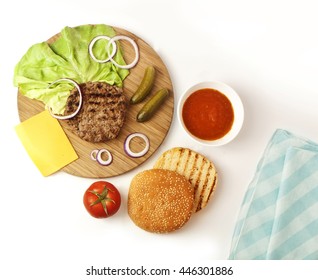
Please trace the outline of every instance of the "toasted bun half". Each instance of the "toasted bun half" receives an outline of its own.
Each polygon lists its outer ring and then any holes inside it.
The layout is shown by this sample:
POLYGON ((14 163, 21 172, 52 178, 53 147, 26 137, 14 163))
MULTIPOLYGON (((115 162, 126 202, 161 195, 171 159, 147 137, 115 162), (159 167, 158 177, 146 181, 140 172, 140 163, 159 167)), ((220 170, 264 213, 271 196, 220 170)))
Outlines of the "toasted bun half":
POLYGON ((194 192, 193 188, 187 179, 176 172, 160 169, 151 169, 139 173, 132 179, 128 195, 128 213, 133 222, 139 227, 147 231, 157 233, 167 233, 181 228, 190 218, 192 213, 194 198, 194 192))
POLYGON ((177 147, 169 150, 163 153, 159 158, 155 164, 154 168, 164 169, 174 171, 186 177, 194 188, 195 196, 193 212, 197 212, 206 206, 208 202, 216 187, 217 183, 218 176, 214 164, 202 155, 188 148, 177 147))

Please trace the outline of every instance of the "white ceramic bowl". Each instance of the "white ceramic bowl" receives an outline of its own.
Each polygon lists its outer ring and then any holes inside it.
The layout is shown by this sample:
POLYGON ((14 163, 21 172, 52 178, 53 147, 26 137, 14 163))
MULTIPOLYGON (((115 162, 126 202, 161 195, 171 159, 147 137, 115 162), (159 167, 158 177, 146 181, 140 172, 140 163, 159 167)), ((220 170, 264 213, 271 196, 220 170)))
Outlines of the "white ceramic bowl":
POLYGON ((234 139, 238 134, 243 124, 244 118, 244 110, 243 105, 239 96, 231 87, 221 82, 215 81, 208 82, 202 82, 195 85, 191 87, 183 94, 179 100, 177 109, 177 113, 179 121, 181 125, 188 135, 197 142, 204 145, 215 146, 219 146, 228 143, 234 139), (200 89, 204 89, 209 88, 217 90, 222 93, 228 98, 232 105, 234 113, 234 121, 232 126, 229 132, 221 138, 214 140, 203 140, 195 136, 189 132, 185 125, 183 121, 182 115, 182 111, 184 103, 189 96, 194 92, 200 89))

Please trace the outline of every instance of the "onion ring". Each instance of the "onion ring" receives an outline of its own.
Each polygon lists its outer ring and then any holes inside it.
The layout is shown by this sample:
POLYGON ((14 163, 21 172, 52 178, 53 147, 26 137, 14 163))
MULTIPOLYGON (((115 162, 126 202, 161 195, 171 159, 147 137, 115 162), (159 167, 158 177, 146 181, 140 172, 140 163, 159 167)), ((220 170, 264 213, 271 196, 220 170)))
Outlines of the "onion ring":
POLYGON ((78 91, 80 99, 79 102, 78 108, 72 114, 64 116, 65 115, 56 115, 53 113, 51 108, 49 106, 48 108, 51 115, 53 117, 57 119, 64 120, 69 119, 75 116, 80 111, 82 104, 82 94, 79 86, 74 80, 67 78, 63 78, 56 80, 49 84, 47 88, 49 88, 53 85, 61 82, 66 81, 73 84, 76 88, 78 91))
POLYGON ((136 132, 129 135, 126 139, 124 143, 124 149, 127 155, 134 158, 138 158, 143 156, 148 152, 150 147, 150 143, 149 139, 145 134, 136 132), (137 153, 131 151, 130 147, 130 143, 133 138, 136 138, 134 137, 138 137, 144 140, 146 145, 144 149, 141 151, 137 153))
POLYGON ((110 57, 110 61, 115 65, 120 68, 125 69, 129 69, 134 67, 137 63, 139 59, 139 50, 137 45, 135 41, 129 37, 127 36, 122 35, 118 35, 113 37, 109 40, 107 48, 108 56, 110 57), (135 53, 135 58, 132 63, 131 63, 127 65, 121 65, 116 62, 110 55, 109 46, 116 41, 118 41, 119 40, 125 40, 129 42, 130 42, 134 49, 135 53))
POLYGON ((93 38, 89 45, 89 53, 92 59, 97 62, 100 63, 105 63, 111 60, 111 59, 115 54, 117 50, 117 46, 115 42, 112 42, 113 48, 113 50, 111 54, 110 54, 109 50, 110 44, 107 45, 107 48, 108 58, 103 60, 99 59, 96 58, 93 52, 93 47, 98 40, 104 39, 109 41, 111 38, 105 35, 101 35, 99 36, 95 36, 97 37, 93 38))
POLYGON ((94 149, 93 151, 92 149, 90 156, 92 160, 96 161, 97 153, 100 151, 98 149, 94 149))
POLYGON ((97 154, 96 157, 96 161, 100 164, 104 166, 107 166, 111 164, 113 160, 113 156, 112 155, 107 149, 100 149, 97 154), (105 152, 106 153, 108 157, 108 159, 103 161, 102 156, 105 152))

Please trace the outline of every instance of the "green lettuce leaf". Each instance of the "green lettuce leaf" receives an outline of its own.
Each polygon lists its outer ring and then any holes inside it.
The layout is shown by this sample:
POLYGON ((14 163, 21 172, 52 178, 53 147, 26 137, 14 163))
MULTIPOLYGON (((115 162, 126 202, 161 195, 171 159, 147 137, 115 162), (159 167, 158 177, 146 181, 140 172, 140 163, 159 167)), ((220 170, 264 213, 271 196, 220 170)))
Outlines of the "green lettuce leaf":
MULTIPOLYGON (((20 93, 30 98, 40 100, 50 107, 55 114, 61 114, 64 112, 66 101, 73 87, 70 83, 61 83, 48 88, 49 83, 61 78, 67 78, 72 79, 80 84, 90 81, 97 81, 104 82, 122 87, 123 81, 129 73, 128 70, 117 67, 110 62, 104 63, 96 63, 90 56, 88 50, 89 44, 93 38, 99 35, 105 35, 111 37, 116 35, 114 28, 101 24, 99 25, 84 25, 73 28, 65 27, 61 32, 57 40, 50 44, 46 42, 39 43, 31 46, 15 67, 13 82, 15 86, 19 88, 20 93)), ((99 59, 103 59, 107 57, 106 47, 108 42, 105 40, 98 40, 94 46, 93 51, 94 55, 99 59)), ((119 64, 125 64, 125 62, 120 47, 117 41, 117 51, 113 59, 119 64)))

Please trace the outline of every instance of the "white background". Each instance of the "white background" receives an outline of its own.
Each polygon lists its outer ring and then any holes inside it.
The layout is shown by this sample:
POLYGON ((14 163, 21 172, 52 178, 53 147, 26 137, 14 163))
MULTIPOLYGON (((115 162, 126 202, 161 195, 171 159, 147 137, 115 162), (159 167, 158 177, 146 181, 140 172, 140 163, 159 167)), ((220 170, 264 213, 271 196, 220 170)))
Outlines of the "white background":
POLYGON ((5 279, 55 279, 85 279, 85 269, 94 266, 145 264, 196 264, 213 260, 224 260, 228 257, 232 233, 244 193, 252 177, 259 159, 270 137, 277 128, 283 128, 318 142, 317 122, 318 118, 318 21, 316 1, 303 0, 299 1, 276 0, 258 1, 246 0, 200 1, 94 0, 60 1, 16 1, 12 0, 0 7, 1 39, 0 64, 1 101, 0 120, 1 131, 0 144, 1 166, 0 238, 1 254, 5 259, 0 274, 6 275, 5 279), (122 195, 122 207, 114 217, 102 220, 95 219, 89 216, 83 206, 82 199, 85 189, 96 180, 76 177, 60 172, 48 177, 42 177, 27 155, 13 129, 19 122, 17 107, 17 91, 12 82, 14 66, 32 44, 46 40, 66 26, 75 26, 89 23, 103 23, 123 28, 136 34, 150 44, 159 54, 169 70, 174 87, 175 103, 187 88, 200 81, 217 80, 227 83, 239 93, 245 107, 245 121, 241 132, 233 142, 221 147, 202 147, 186 137, 175 116, 168 135, 160 149, 142 166, 124 175, 107 179, 117 186, 122 195), (219 185, 209 205, 203 210, 195 215, 183 229, 167 235, 150 234, 136 227, 128 217, 126 205, 130 181, 137 172, 151 168, 161 152, 175 146, 189 147, 205 155, 215 163, 219 173, 219 185))

